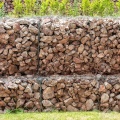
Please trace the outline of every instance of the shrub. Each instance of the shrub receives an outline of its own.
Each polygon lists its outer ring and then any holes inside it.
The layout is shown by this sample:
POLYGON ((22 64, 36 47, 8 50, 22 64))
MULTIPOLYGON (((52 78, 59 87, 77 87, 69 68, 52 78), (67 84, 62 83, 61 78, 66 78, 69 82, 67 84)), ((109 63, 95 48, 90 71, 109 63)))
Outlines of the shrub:
POLYGON ((13 1, 14 9, 13 14, 18 17, 22 16, 24 12, 23 9, 23 5, 21 0, 15 0, 13 1))
POLYGON ((0 2, 0 17, 3 17, 5 14, 4 7, 4 3, 2 2, 0 2))
POLYGON ((70 7, 68 9, 68 15, 76 16, 80 15, 80 1, 76 0, 74 0, 73 5, 70 6, 69 4, 70 7))
POLYGON ((23 5, 24 9, 24 14, 26 15, 30 15, 35 13, 36 0, 24 0, 24 7, 23 5))
POLYGON ((81 9, 82 15, 89 15, 90 9, 90 0, 82 0, 81 5, 81 9))

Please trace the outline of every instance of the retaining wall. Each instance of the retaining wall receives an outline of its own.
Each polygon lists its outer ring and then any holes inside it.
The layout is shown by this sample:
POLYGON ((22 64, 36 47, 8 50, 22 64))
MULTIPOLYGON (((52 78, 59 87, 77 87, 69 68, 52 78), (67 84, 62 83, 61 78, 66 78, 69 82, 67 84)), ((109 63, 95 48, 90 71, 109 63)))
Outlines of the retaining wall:
POLYGON ((24 111, 39 111, 41 110, 40 103, 40 96, 39 89, 40 85, 37 83, 35 78, 30 78, 24 77, 16 78, 11 76, 11 77, 4 78, 0 78, 0 113, 6 112, 8 110, 12 110, 20 108, 24 109, 24 111))
POLYGON ((8 77, 5 81, 5 78, 1 78, 0 81, 0 112, 6 112, 6 110, 10 109, 20 108, 24 109, 25 112, 29 111, 51 111, 55 110, 70 111, 80 111, 78 110, 87 111, 95 110, 106 111, 116 111, 120 112, 120 76, 104 76, 96 75, 98 76, 88 75, 83 75, 81 76, 55 76, 38 78, 34 77, 35 78, 29 77, 17 77, 19 78, 12 77, 8 77))
POLYGON ((19 74, 24 75, 29 74, 50 75, 57 74, 64 75, 79 74, 92 73, 97 74, 95 73, 106 74, 115 74, 120 73, 120 26, 119 19, 104 19, 98 18, 100 19, 86 18, 66 18, 48 17, 44 18, 22 19, 5 19, 1 21, 0 26, 0 75, 12 75, 19 74))

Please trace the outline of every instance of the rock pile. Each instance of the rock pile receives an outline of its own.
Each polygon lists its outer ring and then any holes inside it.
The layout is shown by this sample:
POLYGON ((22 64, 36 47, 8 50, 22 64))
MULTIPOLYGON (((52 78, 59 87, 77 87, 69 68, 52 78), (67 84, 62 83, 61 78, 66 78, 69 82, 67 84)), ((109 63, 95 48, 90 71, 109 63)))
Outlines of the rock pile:
POLYGON ((96 19, 76 18, 70 19, 58 18, 60 19, 48 18, 49 19, 42 18, 41 29, 41 33, 40 52, 39 56, 41 61, 40 62, 40 66, 41 66, 39 70, 42 75, 55 74, 67 74, 69 75, 75 73, 80 74, 94 72, 92 73, 109 74, 119 73, 120 71, 120 27, 119 20, 105 19, 96 19))
POLYGON ((70 18, 72 19, 64 18, 48 18, 44 18, 22 19, 17 19, 3 20, 0 24, 0 75, 10 75, 19 74, 23 75, 28 74, 35 74, 38 72, 37 67, 39 61, 40 65, 39 70, 40 75, 44 75, 59 74, 63 75, 92 73, 109 74, 116 74, 120 72, 120 33, 119 26, 120 28, 119 20, 115 19, 114 20, 110 19, 102 19, 70 18), (38 24, 37 24, 39 20, 41 20, 40 25, 40 41, 39 46, 38 43, 38 24), (38 45, 40 48, 40 53, 38 47, 38 45), (39 60, 38 57, 38 51, 39 52, 39 60))
POLYGON ((12 79, 8 79, 4 80, 6 79, 4 78, 0 80, 0 112, 4 112, 9 109, 12 110, 17 108, 21 108, 25 110, 26 111, 39 111, 41 109, 40 104, 40 100, 39 102, 40 97, 39 88, 40 87, 38 83, 33 79, 27 79, 24 77, 18 79, 17 77, 17 79, 13 77, 12 79))
POLYGON ((60 78, 57 77, 53 78, 45 78, 43 81, 42 87, 43 93, 42 92, 43 99, 42 103, 45 111, 55 108, 56 109, 66 111, 80 111, 78 110, 88 111, 97 109, 98 110, 105 111, 109 110, 118 111, 120 112, 120 77, 116 78, 110 78, 112 77, 107 78, 103 78, 99 81, 95 79, 97 78, 81 78, 77 79, 75 78, 71 78, 67 79, 66 77, 60 79, 60 78))
POLYGON ((3 75, 10 75, 19 74, 23 75, 28 74, 36 74, 37 72, 37 63, 38 65, 37 55, 38 49, 37 51, 38 45, 38 33, 37 20, 33 19, 35 20, 20 19, 16 20, 17 19, 13 19, 11 20, 7 20, 3 22, 0 23, 0 74, 3 75))

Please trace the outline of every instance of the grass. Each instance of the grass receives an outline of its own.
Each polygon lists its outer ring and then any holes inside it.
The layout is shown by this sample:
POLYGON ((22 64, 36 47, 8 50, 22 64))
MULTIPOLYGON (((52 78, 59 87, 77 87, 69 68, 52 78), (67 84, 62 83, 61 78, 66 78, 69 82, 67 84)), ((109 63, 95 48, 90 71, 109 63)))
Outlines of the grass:
POLYGON ((48 112, 46 113, 27 113, 11 114, 4 114, 0 115, 0 120, 120 120, 120 113, 114 112, 105 113, 101 112, 48 112))

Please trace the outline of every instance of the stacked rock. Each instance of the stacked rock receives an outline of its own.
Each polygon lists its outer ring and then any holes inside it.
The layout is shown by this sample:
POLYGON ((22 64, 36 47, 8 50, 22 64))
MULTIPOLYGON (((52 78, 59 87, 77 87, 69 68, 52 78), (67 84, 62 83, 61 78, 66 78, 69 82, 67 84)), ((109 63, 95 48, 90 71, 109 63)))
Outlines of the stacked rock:
POLYGON ((68 74, 68 75, 76 73, 77 74, 89 73, 112 74, 116 74, 120 72, 120 32, 119 28, 120 28, 119 20, 105 19, 76 18, 68 19, 62 18, 56 19, 58 18, 49 18, 47 19, 43 18, 42 21, 41 26, 41 30, 40 55, 39 53, 40 61, 40 66, 41 66, 39 70, 42 75, 58 74, 62 74, 63 75, 68 74))
POLYGON ((1 78, 0 83, 0 112, 5 112, 7 110, 13 110, 17 108, 21 108, 25 110, 26 112, 29 111, 39 111, 41 109, 40 104, 40 99, 39 101, 40 97, 39 88, 40 87, 38 83, 33 79, 26 79, 26 77, 21 77, 23 78, 13 78, 11 79, 1 78))
POLYGON ((120 77, 112 78, 111 80, 111 77, 107 78, 106 77, 101 79, 102 80, 98 81, 97 78, 78 78, 80 79, 73 78, 69 78, 69 79, 65 77, 64 78, 57 77, 53 78, 45 78, 43 81, 42 86, 43 94, 42 92, 43 97, 43 101, 42 102, 44 109, 45 112, 54 108, 55 109, 66 111, 77 111, 81 110, 84 111, 97 110, 106 111, 111 110, 120 112, 120 77))
POLYGON ((38 35, 37 20, 32 20, 23 19, 17 20, 11 19, 13 20, 6 20, 5 22, 1 22, 0 25, 0 74, 3 75, 12 75, 19 74, 23 75, 28 74, 36 74, 37 72, 37 63, 38 65, 37 55, 38 49, 37 51, 38 45, 38 35))

